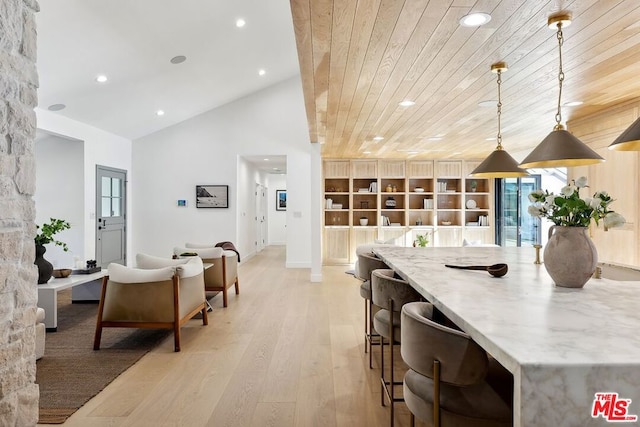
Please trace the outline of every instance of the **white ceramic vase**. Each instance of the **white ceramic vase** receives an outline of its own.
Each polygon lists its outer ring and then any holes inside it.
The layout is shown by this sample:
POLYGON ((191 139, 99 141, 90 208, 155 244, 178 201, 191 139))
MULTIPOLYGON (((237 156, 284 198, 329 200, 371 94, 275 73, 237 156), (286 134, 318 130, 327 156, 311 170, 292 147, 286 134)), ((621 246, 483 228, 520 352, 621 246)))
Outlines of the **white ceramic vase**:
POLYGON ((596 269, 598 260, 596 247, 587 233, 588 227, 576 227, 552 226, 549 230, 549 239, 544 250, 544 265, 547 271, 557 286, 575 288, 582 288, 591 277, 596 269))

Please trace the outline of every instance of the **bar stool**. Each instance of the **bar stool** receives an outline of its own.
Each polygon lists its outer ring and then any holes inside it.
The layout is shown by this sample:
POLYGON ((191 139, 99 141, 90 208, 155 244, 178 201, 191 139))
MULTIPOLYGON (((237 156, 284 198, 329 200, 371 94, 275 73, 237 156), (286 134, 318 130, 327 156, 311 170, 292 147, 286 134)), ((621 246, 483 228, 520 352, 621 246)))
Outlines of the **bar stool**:
POLYGON ((358 254, 358 262, 356 270, 356 276, 363 281, 360 287, 360 294, 365 300, 365 353, 369 352, 369 367, 372 368, 372 356, 371 345, 379 345, 379 335, 373 331, 373 314, 378 308, 373 306, 371 292, 371 275, 374 270, 379 269, 386 269, 390 268, 379 258, 377 258, 372 252, 358 254))
POLYGON ((486 352, 464 332, 444 325, 447 319, 430 303, 422 302, 415 302, 404 305, 401 314, 401 354, 404 362, 410 367, 404 377, 403 395, 405 402, 411 413, 411 423, 413 427, 416 416, 430 425, 440 427, 456 426, 479 427, 505 427, 512 426, 513 376, 494 359, 488 356, 486 352))
POLYGON ((407 303, 418 301, 422 298, 419 293, 410 286, 408 282, 395 276, 392 269, 379 269, 373 271, 371 280, 372 298, 373 304, 380 307, 373 320, 374 329, 381 337, 381 405, 385 406, 385 394, 390 403, 390 426, 394 426, 394 403, 403 401, 403 398, 395 397, 394 386, 402 385, 402 381, 395 381, 394 374, 394 350, 395 344, 401 341, 401 330, 400 313, 403 306, 407 303), (390 346, 390 375, 388 381, 385 377, 384 354, 384 343, 386 339, 390 346))

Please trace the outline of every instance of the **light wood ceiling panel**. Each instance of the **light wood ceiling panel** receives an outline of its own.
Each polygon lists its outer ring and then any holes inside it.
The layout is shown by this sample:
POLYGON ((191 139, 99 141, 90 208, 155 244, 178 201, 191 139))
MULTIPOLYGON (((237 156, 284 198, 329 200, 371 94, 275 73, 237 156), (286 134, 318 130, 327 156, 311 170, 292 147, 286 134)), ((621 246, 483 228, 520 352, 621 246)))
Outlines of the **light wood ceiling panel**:
POLYGON ((486 140, 497 133, 496 107, 480 108, 478 102, 497 99, 495 75, 489 72, 492 63, 505 60, 510 68, 503 76, 502 94, 503 102, 502 129, 505 148, 511 153, 527 152, 537 145, 553 128, 558 91, 558 49, 555 31, 547 28, 547 16, 560 10, 572 11, 573 24, 564 29, 563 66, 566 75, 563 90, 563 102, 579 100, 585 103, 577 107, 562 107, 563 121, 579 118, 640 96, 640 2, 636 0, 546 0, 291 0, 311 142, 322 143, 322 156, 328 158, 483 158, 495 148, 495 141, 486 140), (469 12, 488 12, 493 19, 483 27, 469 28, 459 26, 459 19, 469 12), (415 101, 415 106, 402 107, 397 104, 406 98, 415 101), (373 140, 374 135, 385 137, 381 142, 373 140))

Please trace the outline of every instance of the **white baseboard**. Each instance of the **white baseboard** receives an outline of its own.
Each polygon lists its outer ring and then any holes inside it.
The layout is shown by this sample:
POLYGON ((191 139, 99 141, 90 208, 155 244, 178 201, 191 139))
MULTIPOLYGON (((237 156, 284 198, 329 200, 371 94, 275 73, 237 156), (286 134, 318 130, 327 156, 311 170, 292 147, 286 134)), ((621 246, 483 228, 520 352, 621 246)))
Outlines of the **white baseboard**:
POLYGON ((297 268, 311 268, 311 263, 307 262, 301 262, 297 263, 293 262, 287 262, 286 264, 286 268, 296 269, 297 268))
POLYGON ((322 282, 322 275, 321 273, 319 274, 311 274, 310 279, 311 282, 314 283, 322 282))

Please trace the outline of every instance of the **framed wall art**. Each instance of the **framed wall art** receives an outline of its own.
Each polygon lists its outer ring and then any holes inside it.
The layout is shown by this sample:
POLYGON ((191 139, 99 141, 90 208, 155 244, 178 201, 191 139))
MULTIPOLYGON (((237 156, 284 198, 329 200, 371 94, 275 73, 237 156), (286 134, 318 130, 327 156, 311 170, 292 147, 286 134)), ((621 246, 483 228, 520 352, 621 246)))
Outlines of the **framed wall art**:
POLYGON ((196 208, 229 208, 228 189, 228 185, 196 185, 196 208))
POLYGON ((286 190, 276 190, 276 210, 279 211, 286 211, 287 201, 287 195, 286 190))

